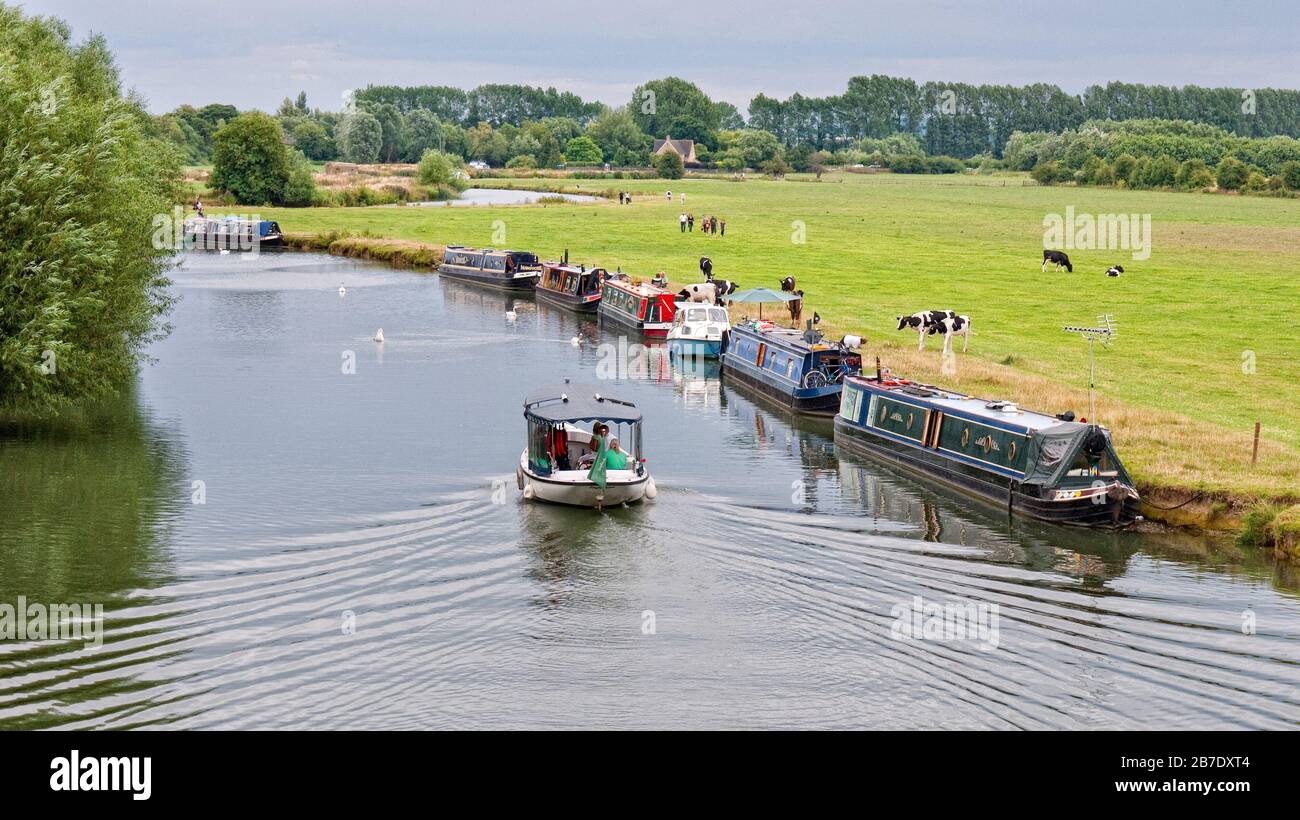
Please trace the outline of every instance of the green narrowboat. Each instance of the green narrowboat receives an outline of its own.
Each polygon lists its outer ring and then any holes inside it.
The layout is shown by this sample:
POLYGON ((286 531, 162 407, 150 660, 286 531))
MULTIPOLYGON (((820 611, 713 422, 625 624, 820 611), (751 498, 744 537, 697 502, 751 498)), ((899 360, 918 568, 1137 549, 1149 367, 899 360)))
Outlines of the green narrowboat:
POLYGON ((1101 425, 1021 409, 1011 403, 983 400, 946 389, 894 377, 878 370, 874 377, 854 376, 844 379, 840 408, 835 420, 835 440, 852 452, 859 452, 905 468, 1023 516, 1065 524, 1122 528, 1141 520, 1139 495, 1117 454, 1109 431, 1101 425))

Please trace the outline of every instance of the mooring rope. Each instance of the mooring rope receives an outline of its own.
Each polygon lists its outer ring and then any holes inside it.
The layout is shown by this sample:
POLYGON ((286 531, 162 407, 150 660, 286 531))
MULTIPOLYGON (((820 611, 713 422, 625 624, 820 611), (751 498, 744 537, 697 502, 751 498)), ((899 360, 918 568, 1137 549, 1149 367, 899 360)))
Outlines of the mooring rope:
POLYGON ((1169 511, 1178 509, 1206 495, 1206 491, 1200 491, 1182 503, 1171 507, 1164 507, 1152 504, 1149 502, 1143 502, 1148 506, 1156 510, 1169 511))

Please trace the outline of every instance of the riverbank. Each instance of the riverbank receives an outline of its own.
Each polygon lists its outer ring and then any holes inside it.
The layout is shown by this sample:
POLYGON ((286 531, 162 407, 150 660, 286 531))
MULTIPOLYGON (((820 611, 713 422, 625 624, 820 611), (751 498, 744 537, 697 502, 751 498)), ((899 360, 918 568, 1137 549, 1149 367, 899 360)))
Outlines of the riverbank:
POLYGON ((1271 333, 1255 319, 1262 306, 1300 304, 1300 204, 1293 200, 1246 199, 1149 192, 1022 187, 976 177, 892 180, 860 175, 829 175, 823 181, 675 180, 671 203, 663 196, 664 181, 619 181, 636 195, 631 205, 603 202, 565 207, 278 209, 269 215, 286 229, 312 238, 291 240, 295 245, 422 270, 434 269, 441 243, 509 245, 556 259, 568 249, 572 260, 649 277, 661 269, 675 285, 698 280, 698 258, 710 255, 716 273, 745 287, 774 286, 783 275, 795 275, 806 295, 805 314, 820 313, 825 332, 865 335, 869 354, 902 375, 1044 410, 1088 415, 1086 343, 1060 329, 1111 312, 1121 329, 1117 343, 1097 350, 1098 419, 1114 430, 1122 454, 1151 505, 1150 517, 1204 529, 1236 529, 1244 513, 1261 500, 1293 505, 1300 482, 1300 363, 1286 334, 1271 333), (1072 250, 1074 275, 1039 271, 1044 217, 1069 207, 1080 213, 1151 212, 1153 227, 1151 258, 1128 262, 1128 252, 1072 250), (894 317, 928 307, 950 307, 973 317, 970 353, 958 353, 956 374, 941 373, 937 340, 917 354, 914 335, 898 333, 894 317), (726 237, 679 232, 676 222, 681 210, 727 219, 726 237), (1108 279, 1102 272, 1122 257, 1126 276, 1108 279), (1258 458, 1252 465, 1254 422, 1262 422, 1258 458))

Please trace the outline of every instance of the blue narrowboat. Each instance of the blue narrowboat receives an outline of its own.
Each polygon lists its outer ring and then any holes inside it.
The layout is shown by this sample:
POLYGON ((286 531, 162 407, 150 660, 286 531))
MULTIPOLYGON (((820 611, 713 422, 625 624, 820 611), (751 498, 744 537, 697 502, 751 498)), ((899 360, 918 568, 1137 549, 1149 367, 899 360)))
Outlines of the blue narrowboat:
POLYGON ((532 291, 542 271, 535 254, 529 252, 487 249, 474 249, 461 246, 447 246, 438 272, 442 276, 509 291, 532 291))
POLYGON ((898 378, 878 369, 875 377, 847 377, 835 423, 835 443, 941 482, 952 488, 1029 518, 1067 524, 1121 528, 1140 520, 1140 497, 1117 455, 1109 431, 1100 425, 1074 420, 1072 412, 1056 416, 1024 410, 1008 402, 988 401, 945 389, 898 378))
POLYGON ((596 313, 602 297, 603 284, 608 274, 603 268, 589 268, 559 263, 546 262, 542 264, 542 272, 534 294, 539 299, 581 313, 596 313))
POLYGON ((810 322, 806 331, 784 328, 760 320, 743 322, 732 327, 722 359, 724 380, 739 382, 761 395, 796 412, 810 415, 833 416, 839 407, 842 382, 846 377, 860 372, 862 358, 854 350, 862 341, 850 336, 837 343, 827 343, 810 322))

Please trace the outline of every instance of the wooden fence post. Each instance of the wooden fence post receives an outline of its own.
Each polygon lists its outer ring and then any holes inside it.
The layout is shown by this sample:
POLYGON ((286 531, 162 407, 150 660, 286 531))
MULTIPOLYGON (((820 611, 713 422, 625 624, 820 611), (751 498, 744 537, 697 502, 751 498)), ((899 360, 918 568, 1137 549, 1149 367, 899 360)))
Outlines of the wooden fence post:
POLYGON ((1254 437, 1251 463, 1252 467, 1256 466, 1259 446, 1261 424, 1257 421, 1254 427, 1254 437))

